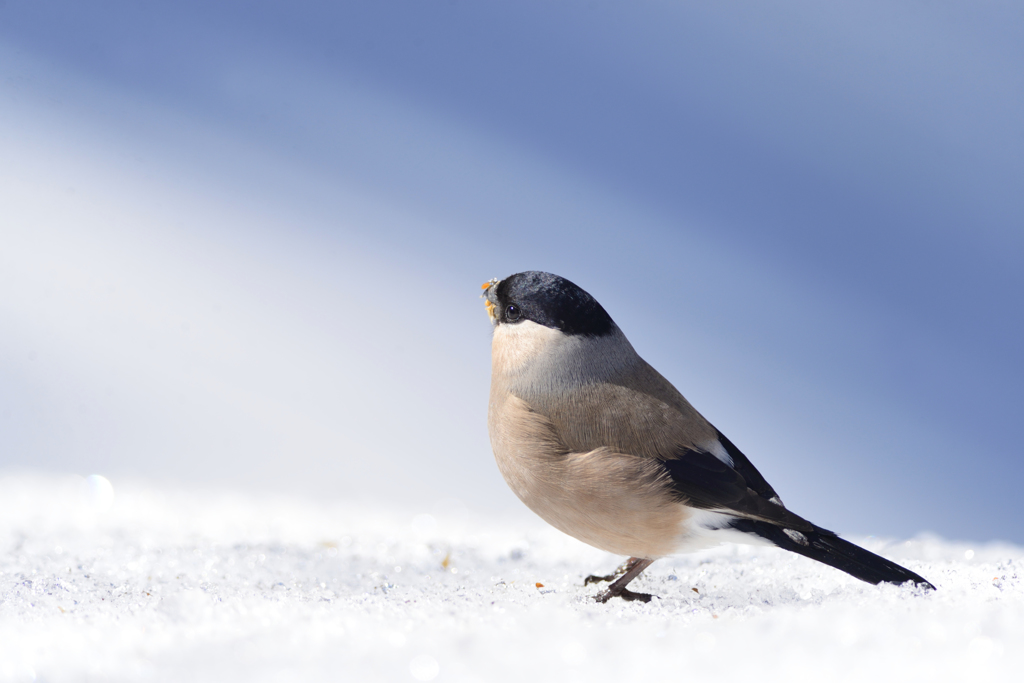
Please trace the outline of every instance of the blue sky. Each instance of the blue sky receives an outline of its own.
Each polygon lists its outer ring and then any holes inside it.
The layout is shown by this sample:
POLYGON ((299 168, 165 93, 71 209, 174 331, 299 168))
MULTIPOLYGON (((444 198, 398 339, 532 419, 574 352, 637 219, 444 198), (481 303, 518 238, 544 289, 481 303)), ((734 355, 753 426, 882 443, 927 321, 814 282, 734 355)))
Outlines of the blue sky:
POLYGON ((477 291, 481 281, 528 269, 552 270, 577 282, 602 302, 642 354, 748 455, 795 511, 839 532, 904 536, 927 530, 953 538, 1024 540, 1015 503, 1022 474, 1024 230, 1024 10, 1012 3, 859 2, 855 3, 493 2, 8 2, 0 6, 0 450, 0 467, 144 477, 322 496, 363 496, 424 509, 454 499, 473 509, 514 512, 520 507, 495 470, 485 431, 490 332, 477 291))

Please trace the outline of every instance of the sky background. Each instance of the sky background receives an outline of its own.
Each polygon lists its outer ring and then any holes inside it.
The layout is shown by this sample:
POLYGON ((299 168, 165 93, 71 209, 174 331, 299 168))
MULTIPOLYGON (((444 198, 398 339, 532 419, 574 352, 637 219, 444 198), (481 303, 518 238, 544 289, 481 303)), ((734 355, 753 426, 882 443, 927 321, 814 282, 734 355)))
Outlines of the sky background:
POLYGON ((959 4, 936 2, 743 3, 376 0, 372 2, 95 2, 0 0, 0 468, 125 478, 379 502, 422 509, 456 502, 475 512, 519 514, 522 508, 495 470, 486 432, 490 329, 478 292, 482 281, 533 268, 566 276, 597 297, 642 354, 748 455, 793 510, 836 532, 904 537, 928 530, 953 539, 1024 541, 1018 502, 1024 471, 1024 314, 1024 8, 1018 3, 959 4))

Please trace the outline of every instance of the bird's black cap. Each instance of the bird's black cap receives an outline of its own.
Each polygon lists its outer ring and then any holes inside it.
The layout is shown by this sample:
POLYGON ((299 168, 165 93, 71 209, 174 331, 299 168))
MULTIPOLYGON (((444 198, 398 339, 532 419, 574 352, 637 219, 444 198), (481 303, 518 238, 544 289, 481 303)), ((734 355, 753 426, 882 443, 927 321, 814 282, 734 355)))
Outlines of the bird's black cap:
POLYGON ((571 335, 602 336, 612 333, 616 325, 601 305, 588 293, 570 281, 554 274, 538 271, 526 271, 509 276, 499 282, 487 292, 487 298, 494 303, 496 320, 500 324, 513 324, 526 319, 571 335))

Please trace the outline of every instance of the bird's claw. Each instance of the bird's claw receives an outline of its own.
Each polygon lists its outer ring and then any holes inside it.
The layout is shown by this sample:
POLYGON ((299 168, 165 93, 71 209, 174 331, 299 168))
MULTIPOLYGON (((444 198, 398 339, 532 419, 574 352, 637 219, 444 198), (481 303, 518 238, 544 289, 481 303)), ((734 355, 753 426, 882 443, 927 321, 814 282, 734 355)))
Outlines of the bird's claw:
POLYGON ((639 601, 645 603, 649 603, 654 596, 650 594, 635 592, 625 589, 616 592, 612 589, 608 589, 596 595, 594 599, 598 602, 603 604, 613 597, 620 597, 624 600, 629 601, 639 601))
POLYGON ((588 585, 592 583, 606 582, 610 582, 616 579, 620 575, 614 574, 600 576, 598 575, 591 575, 587 576, 584 580, 584 586, 588 585))

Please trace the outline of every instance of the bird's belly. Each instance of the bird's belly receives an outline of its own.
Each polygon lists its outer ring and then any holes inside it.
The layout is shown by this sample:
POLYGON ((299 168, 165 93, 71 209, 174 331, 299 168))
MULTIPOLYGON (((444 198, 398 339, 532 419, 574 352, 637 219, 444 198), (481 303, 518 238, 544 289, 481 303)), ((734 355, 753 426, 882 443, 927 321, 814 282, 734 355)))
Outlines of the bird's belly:
POLYGON ((504 390, 503 384, 492 379, 489 424, 491 443, 498 467, 513 492, 533 511, 557 529, 597 548, 621 555, 653 559, 677 552, 683 541, 692 535, 690 520, 693 511, 680 503, 672 491, 666 470, 656 460, 599 448, 583 453, 568 452, 553 423, 521 399, 504 390))
POLYGON ((599 450, 584 454, 574 454, 552 459, 512 447, 507 449, 494 449, 498 466, 510 488, 529 508, 557 529, 597 548, 621 555, 653 559, 677 552, 682 540, 689 535, 689 509, 677 502, 667 493, 650 463, 639 458, 599 450))

